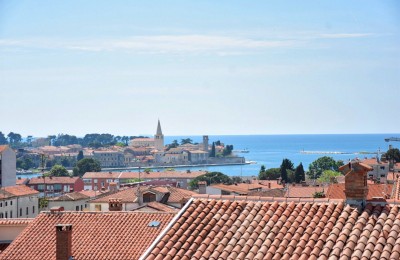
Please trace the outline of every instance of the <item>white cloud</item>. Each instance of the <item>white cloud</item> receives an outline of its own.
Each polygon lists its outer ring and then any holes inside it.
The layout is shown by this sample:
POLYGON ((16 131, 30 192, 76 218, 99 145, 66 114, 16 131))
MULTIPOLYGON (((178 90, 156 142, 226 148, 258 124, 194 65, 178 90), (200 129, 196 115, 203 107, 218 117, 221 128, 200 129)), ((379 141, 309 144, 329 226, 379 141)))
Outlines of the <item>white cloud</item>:
POLYGON ((86 51, 90 52, 111 51, 121 51, 133 53, 155 54, 176 53, 213 53, 221 56, 232 55, 240 55, 252 52, 258 52, 273 48, 283 48, 304 46, 304 42, 309 42, 316 39, 329 39, 362 38, 374 35, 370 33, 345 33, 323 34, 313 32, 302 33, 298 33, 284 36, 283 35, 263 34, 268 35, 269 39, 265 39, 252 37, 239 37, 191 34, 185 35, 168 35, 138 36, 126 38, 114 39, 69 40, 55 39, 32 39, 20 40, 6 39, 0 40, 0 46, 20 48, 57 49, 65 49, 73 51, 86 51))

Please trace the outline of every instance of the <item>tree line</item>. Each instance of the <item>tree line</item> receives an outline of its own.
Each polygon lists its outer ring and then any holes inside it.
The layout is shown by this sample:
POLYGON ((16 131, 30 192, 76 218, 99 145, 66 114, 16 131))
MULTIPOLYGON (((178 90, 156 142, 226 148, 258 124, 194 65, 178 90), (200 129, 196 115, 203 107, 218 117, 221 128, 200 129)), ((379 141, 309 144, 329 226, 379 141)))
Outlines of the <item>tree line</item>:
MULTIPOLYGON (((84 147, 95 148, 117 145, 122 146, 127 146, 130 140, 137 138, 148 138, 144 136, 115 136, 111 134, 105 133, 102 134, 94 133, 92 134, 86 134, 83 138, 72 135, 67 134, 49 135, 47 137, 48 145, 59 146, 64 146, 78 144, 84 147)), ((24 141, 20 134, 12 132, 6 135, 0 131, 0 145, 9 144, 12 148, 16 148, 31 147, 34 139, 30 134, 24 141)))
POLYGON ((283 159, 281 164, 279 168, 274 168, 266 169, 264 165, 262 165, 259 174, 259 180, 275 180, 281 177, 281 181, 285 183, 300 183, 305 181, 306 174, 309 179, 317 179, 322 182, 331 182, 332 177, 336 177, 341 175, 339 171, 339 167, 343 165, 343 161, 340 160, 336 161, 331 157, 324 156, 319 158, 310 164, 307 172, 305 172, 302 162, 295 168, 293 163, 287 158, 283 159))

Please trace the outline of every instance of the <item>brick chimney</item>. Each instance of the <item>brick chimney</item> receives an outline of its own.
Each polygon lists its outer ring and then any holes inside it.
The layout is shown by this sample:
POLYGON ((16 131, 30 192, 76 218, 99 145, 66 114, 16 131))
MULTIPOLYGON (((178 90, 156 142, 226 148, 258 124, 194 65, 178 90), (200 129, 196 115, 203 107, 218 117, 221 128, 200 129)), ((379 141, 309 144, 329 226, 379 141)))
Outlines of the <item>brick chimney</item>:
POLYGON ((340 167, 339 169, 345 176, 345 188, 344 192, 346 197, 346 204, 357 207, 357 208, 362 209, 366 205, 366 201, 368 192, 367 177, 367 173, 374 169, 368 165, 358 162, 352 162, 354 163, 349 162, 349 163, 340 167))
POLYGON ((207 182, 205 181, 200 181, 198 182, 199 190, 199 194, 206 194, 207 192, 206 193, 207 182))
POLYGON ((110 198, 109 201, 109 211, 122 211, 122 199, 120 198, 110 198))
POLYGON ((113 182, 110 182, 109 185, 109 190, 112 192, 116 192, 118 190, 117 187, 117 183, 113 182))
POLYGON ((72 256, 72 225, 70 224, 60 224, 56 225, 56 260, 68 260, 73 259, 72 256))

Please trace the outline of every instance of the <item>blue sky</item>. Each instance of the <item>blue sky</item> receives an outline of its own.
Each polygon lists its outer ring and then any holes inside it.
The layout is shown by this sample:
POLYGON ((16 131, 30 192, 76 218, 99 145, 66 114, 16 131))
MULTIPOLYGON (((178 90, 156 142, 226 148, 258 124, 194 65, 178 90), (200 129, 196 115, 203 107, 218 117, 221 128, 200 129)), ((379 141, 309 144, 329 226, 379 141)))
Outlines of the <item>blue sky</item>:
POLYGON ((89 133, 110 133, 118 135, 154 134, 159 117, 165 135, 268 134, 382 133, 398 133, 400 128, 398 117, 400 106, 400 3, 396 1, 138 1, 0 1, 0 131, 6 133, 13 131, 23 135, 46 136, 50 134, 67 133, 80 136, 89 133))

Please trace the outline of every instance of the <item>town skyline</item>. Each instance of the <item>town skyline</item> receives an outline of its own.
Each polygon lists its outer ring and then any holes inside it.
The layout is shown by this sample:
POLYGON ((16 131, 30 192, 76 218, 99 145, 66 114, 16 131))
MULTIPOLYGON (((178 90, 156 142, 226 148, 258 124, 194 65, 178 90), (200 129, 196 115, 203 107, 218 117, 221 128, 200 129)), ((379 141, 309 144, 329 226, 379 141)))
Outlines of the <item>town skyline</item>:
POLYGON ((366 4, 362 1, 338 1, 326 3, 284 1, 277 3, 234 1, 213 2, 159 1, 141 3, 97 1, 71 1, 67 3, 15 1, 0 3, 0 99, 1 131, 6 134, 13 131, 25 136, 31 135, 41 137, 51 134, 65 133, 78 136, 88 133, 111 133, 115 135, 153 135, 155 123, 160 118, 167 136, 231 135, 399 133, 400 121, 393 119, 400 108, 399 43, 400 39, 399 4, 395 1, 372 1, 366 4))

